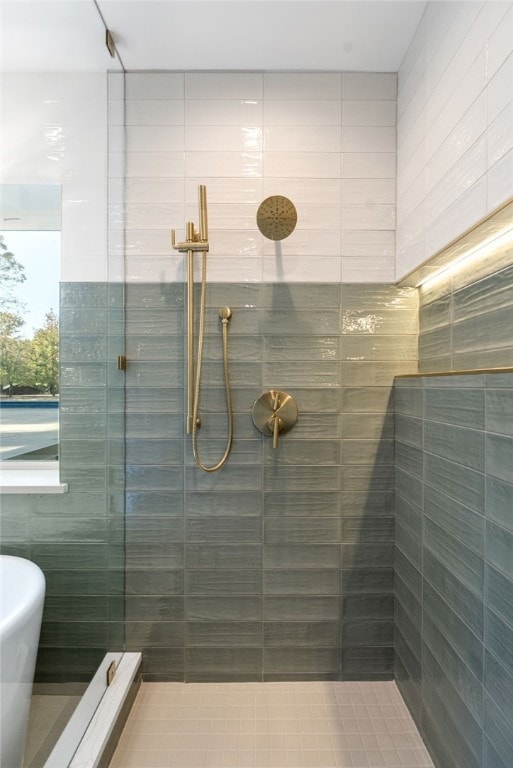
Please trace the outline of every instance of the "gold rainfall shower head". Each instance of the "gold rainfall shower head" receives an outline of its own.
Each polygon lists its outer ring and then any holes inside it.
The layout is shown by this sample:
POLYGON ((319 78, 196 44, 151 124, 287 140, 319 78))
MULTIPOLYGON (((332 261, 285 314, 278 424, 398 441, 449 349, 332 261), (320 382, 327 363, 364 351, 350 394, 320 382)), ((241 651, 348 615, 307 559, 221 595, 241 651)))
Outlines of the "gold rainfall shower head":
POLYGON ((257 224, 260 231, 268 239, 276 241, 284 239, 292 233, 297 223, 297 212, 295 207, 289 199, 280 195, 277 195, 266 198, 260 205, 257 212, 257 224))

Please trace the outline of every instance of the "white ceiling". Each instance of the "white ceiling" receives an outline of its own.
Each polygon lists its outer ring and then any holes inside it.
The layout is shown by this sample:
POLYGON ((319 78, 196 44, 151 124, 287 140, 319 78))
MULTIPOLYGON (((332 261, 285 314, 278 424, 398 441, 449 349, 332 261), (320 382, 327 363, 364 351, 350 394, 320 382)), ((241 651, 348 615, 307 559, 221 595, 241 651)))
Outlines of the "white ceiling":
POLYGON ((314 70, 397 71, 426 5, 425 0, 97 0, 97 8, 93 0, 0 0, 3 69, 15 70, 68 70, 117 68, 106 52, 98 8, 114 36, 121 59, 127 70, 169 69, 174 70, 314 70))
POLYGON ((377 0, 352 1, 320 0, 99 0, 99 5, 109 28, 113 31, 122 61, 127 69, 142 69, 341 70, 397 71, 425 7, 425 2, 377 0))
POLYGON ((104 43, 105 29, 94 0, 0 0, 0 68, 4 71, 53 71, 104 70, 117 68, 115 61, 111 58, 104 43))

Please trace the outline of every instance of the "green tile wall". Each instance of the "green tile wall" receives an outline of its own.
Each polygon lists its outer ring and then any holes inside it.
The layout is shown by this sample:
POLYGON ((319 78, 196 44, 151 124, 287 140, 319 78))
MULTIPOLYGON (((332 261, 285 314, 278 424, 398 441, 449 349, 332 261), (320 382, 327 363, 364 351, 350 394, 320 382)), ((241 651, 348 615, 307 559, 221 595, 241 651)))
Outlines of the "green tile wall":
POLYGON ((212 681, 217 680, 384 679, 393 677, 393 378, 398 373, 416 372, 417 299, 415 290, 383 285, 210 284, 201 404, 200 452, 206 462, 216 461, 223 452, 226 427, 218 307, 228 303, 233 309, 229 341, 235 417, 235 443, 228 464, 216 474, 204 474, 193 465, 190 438, 184 435, 184 298, 182 285, 130 284, 126 286, 126 342, 130 361, 126 379, 127 530, 127 649, 143 651, 143 669, 146 680, 212 681), (263 390, 280 387, 290 392, 297 401, 300 416, 295 429, 282 439, 278 450, 252 426, 251 405, 263 390))
POLYGON ((123 286, 98 283, 62 283, 60 292, 61 360, 60 416, 60 456, 61 480, 69 484, 69 492, 61 495, 3 495, 1 507, 1 552, 29 558, 40 565, 46 576, 46 597, 36 675, 36 682, 86 681, 90 679, 107 650, 123 650, 124 642, 124 427, 124 375, 116 370, 116 357, 123 352, 122 340, 123 286))
POLYGON ((62 285, 61 463, 63 480, 69 483, 70 492, 62 496, 5 496, 2 505, 2 550, 30 557, 45 569, 48 587, 37 680, 72 680, 88 678, 105 651, 122 647, 126 629, 126 648, 143 650, 145 677, 150 680, 194 680, 381 679, 393 676, 393 376, 415 371, 416 292, 384 285, 216 284, 209 287, 200 448, 206 461, 215 460, 224 448, 224 398, 217 307, 228 302, 234 310, 230 331, 230 353, 235 414, 235 443, 228 465, 215 475, 203 475, 193 464, 189 438, 184 436, 184 302, 182 285, 127 284, 125 321, 122 285, 74 284, 62 285), (262 390, 283 386, 296 398, 300 412, 298 424, 274 453, 268 440, 253 428, 250 407, 262 390), (126 375, 116 371, 115 356, 123 351, 123 328, 130 365, 126 375))
POLYGON ((513 520, 513 373, 458 376, 407 378, 397 380, 395 390, 396 430, 396 504, 395 617, 396 679, 439 768, 509 768, 513 762, 513 520))
POLYGON ((420 288, 419 329, 419 371, 424 372, 440 372, 513 366, 513 338, 511 332, 513 321, 513 266, 509 266, 482 277, 483 267, 477 269, 478 276, 472 277, 469 272, 454 276, 443 282, 428 283, 420 288))

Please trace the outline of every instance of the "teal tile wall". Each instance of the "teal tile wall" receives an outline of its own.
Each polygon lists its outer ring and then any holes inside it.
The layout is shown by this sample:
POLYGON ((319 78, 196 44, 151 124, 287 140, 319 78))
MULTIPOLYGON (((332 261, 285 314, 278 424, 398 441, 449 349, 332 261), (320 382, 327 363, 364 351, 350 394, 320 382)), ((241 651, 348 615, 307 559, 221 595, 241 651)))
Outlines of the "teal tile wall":
POLYGON ((513 321, 513 265, 485 276, 472 277, 467 274, 454 276, 442 282, 420 288, 419 327, 419 371, 424 372, 440 372, 513 366, 513 338, 511 332, 513 321))
MULTIPOLYGON (((184 436, 184 302, 182 285, 114 285, 72 283, 61 286, 62 340, 61 438, 62 477, 71 490, 63 496, 5 496, 2 505, 2 550, 30 557, 44 568, 48 587, 37 680, 75 680, 89 677, 106 650, 123 647, 124 630, 128 649, 143 650, 145 675, 148 680, 384 679, 393 675, 393 379, 396 374, 416 371, 416 292, 384 285, 218 284, 209 286, 200 447, 206 461, 215 460, 224 448, 224 395, 216 308, 228 302, 234 311, 230 334, 236 439, 228 466, 211 477, 193 466, 189 439, 184 436), (283 387, 296 397, 301 415, 277 453, 251 423, 251 404, 265 388, 283 387), (116 370, 115 359, 123 350, 123 331, 130 364, 126 376, 116 370)), ((496 520, 500 521, 502 490, 498 485, 496 520)), ((406 522, 404 536, 415 536, 406 522)))
POLYGON ((396 488, 395 635, 395 673, 399 687, 439 768, 508 768, 513 765, 513 548, 513 373, 397 379, 395 390, 397 483, 396 488))
POLYGON ((143 651, 143 669, 146 680, 212 681, 217 680, 386 679, 393 677, 393 378, 398 373, 416 372, 417 292, 388 285, 251 284, 210 284, 207 296, 206 345, 201 400, 200 453, 206 462, 216 461, 224 450, 226 428, 218 307, 228 303, 233 309, 229 339, 235 420, 235 440, 229 463, 216 474, 204 474, 193 465, 189 437, 184 436, 184 297, 182 285, 130 284, 126 286, 126 341, 130 363, 126 378, 127 532, 127 649, 143 651), (253 426, 250 407, 261 392, 274 386, 288 390, 297 400, 300 415, 295 429, 283 438, 277 451, 253 426))
POLYGON ((107 651, 124 649, 124 444, 124 375, 116 370, 116 357, 123 352, 122 340, 123 286, 98 283, 62 283, 60 291, 60 333, 61 382, 60 395, 60 456, 61 480, 69 484, 69 492, 61 495, 3 495, 0 514, 2 553, 27 557, 40 565, 46 576, 46 597, 36 675, 37 682, 88 681, 107 651))

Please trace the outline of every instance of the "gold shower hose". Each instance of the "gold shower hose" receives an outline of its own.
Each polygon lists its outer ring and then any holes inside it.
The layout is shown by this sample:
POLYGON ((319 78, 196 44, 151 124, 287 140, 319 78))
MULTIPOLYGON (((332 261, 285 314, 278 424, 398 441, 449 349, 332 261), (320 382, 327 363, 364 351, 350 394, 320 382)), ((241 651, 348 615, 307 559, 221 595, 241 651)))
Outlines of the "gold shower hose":
POLYGON ((199 409, 201 373, 202 364, 205 318, 206 292, 206 252, 202 252, 202 270, 199 327, 198 349, 192 423, 192 436, 193 454, 196 465, 205 472, 213 472, 219 470, 226 462, 231 450, 233 438, 233 412, 230 386, 228 360, 228 325, 231 314, 231 310, 227 307, 221 308, 220 313, 222 328, 223 361, 228 424, 228 435, 226 449, 220 461, 211 467, 203 464, 200 458, 198 449, 199 409))

